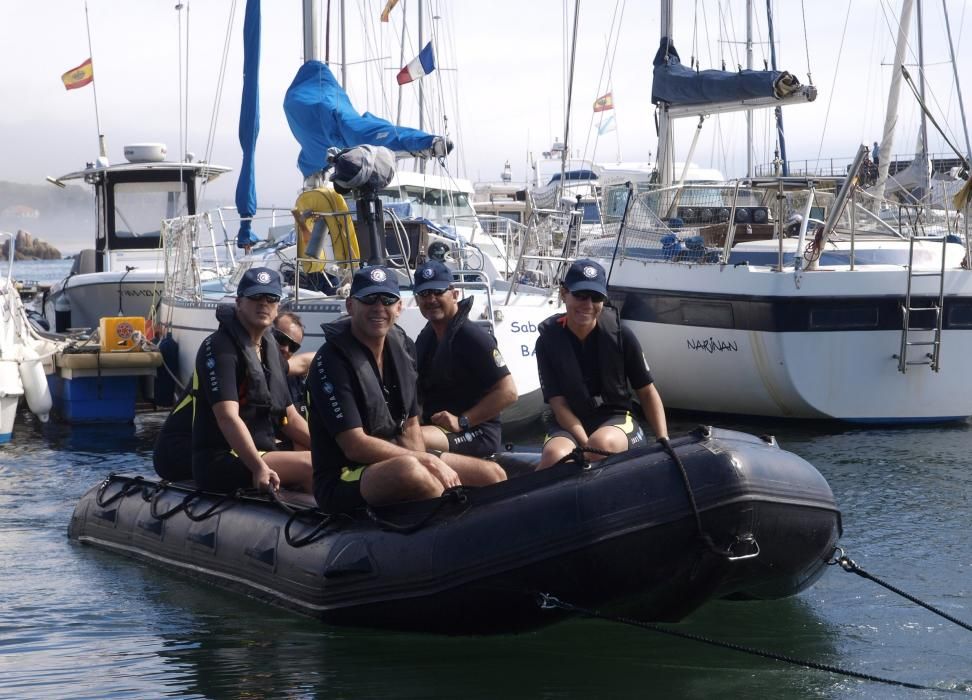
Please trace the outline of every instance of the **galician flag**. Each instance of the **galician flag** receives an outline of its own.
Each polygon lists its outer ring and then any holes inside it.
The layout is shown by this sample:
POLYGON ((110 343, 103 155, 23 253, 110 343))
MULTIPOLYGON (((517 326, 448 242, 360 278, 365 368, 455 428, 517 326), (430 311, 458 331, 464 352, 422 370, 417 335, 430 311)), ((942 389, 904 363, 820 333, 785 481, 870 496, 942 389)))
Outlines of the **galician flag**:
POLYGON ((431 73, 435 68, 435 58, 433 48, 430 41, 421 51, 418 56, 406 65, 397 75, 397 81, 400 86, 411 82, 431 73))
POLYGON ((616 129, 615 115, 611 114, 608 118, 601 122, 597 128, 598 135, 603 135, 612 131, 616 129))
POLYGON ((614 109, 612 92, 609 92, 595 100, 593 104, 593 110, 595 113, 614 109))
POLYGON ((64 85, 67 90, 77 89, 87 85, 93 81, 93 68, 92 61, 89 57, 85 62, 63 74, 61 78, 64 85))

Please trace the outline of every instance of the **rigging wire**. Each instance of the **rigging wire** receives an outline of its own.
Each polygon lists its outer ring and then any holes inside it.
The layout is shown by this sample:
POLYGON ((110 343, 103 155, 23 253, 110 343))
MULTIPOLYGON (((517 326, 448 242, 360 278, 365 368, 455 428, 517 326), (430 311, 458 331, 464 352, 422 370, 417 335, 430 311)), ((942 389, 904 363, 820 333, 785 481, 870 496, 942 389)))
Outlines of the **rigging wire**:
MULTIPOLYGON (((205 159, 206 163, 212 163, 215 151, 216 132, 223 91, 228 63, 229 50, 230 46, 237 5, 237 0, 231 0, 219 69, 216 88, 205 149, 205 159)), ((200 189, 200 202, 208 182, 204 181, 200 189)))
MULTIPOLYGON (((834 70, 834 79, 831 84, 836 83, 836 77, 840 64, 840 60, 842 55, 848 27, 849 25, 851 4, 849 2, 843 27, 834 70)), ((834 91, 831 91, 828 100, 821 132, 821 137, 817 154, 817 161, 821 158, 823 146, 823 140, 826 133, 831 109, 833 104, 834 95, 834 91)))
MULTIPOLYGON (((614 61, 620 39, 620 29, 622 22, 625 0, 617 0, 615 6, 606 42, 605 53, 597 86, 597 96, 607 93, 613 91, 612 79, 614 61), (607 74, 607 80, 605 84, 605 70, 607 74), (614 49, 610 51, 613 40, 614 49)), ((594 127, 595 114, 592 110, 590 117, 585 144, 583 152, 586 159, 594 127)), ((593 164, 595 160, 599 139, 595 139, 590 159, 593 164)), ((610 115, 614 117, 616 127, 617 117, 613 108, 610 115)), ((603 112, 600 112, 601 118, 603 123, 603 112)))

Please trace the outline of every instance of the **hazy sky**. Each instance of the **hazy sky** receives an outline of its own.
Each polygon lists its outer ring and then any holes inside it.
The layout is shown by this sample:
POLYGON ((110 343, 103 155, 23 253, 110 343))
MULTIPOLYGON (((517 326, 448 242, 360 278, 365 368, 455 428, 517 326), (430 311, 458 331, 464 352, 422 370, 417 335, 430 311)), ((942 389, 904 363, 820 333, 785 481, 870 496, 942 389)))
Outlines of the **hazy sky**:
MULTIPOLYGON (((574 3, 550 0, 427 0, 426 38, 434 24, 440 70, 423 80, 430 103, 430 131, 442 133, 442 113, 448 118, 448 133, 460 146, 447 161, 451 174, 475 180, 496 180, 507 158, 517 180, 525 180, 529 152, 538 154, 563 133, 566 59, 564 47, 574 3)), ((236 127, 241 84, 243 0, 183 0, 189 12, 174 10, 175 0, 87 0, 98 104, 110 160, 120 161, 125 143, 165 141, 173 158, 179 151, 180 60, 189 73, 187 149, 204 158, 231 7, 237 5, 211 161, 238 169, 240 158, 236 127)), ((790 159, 849 158, 857 144, 881 138, 900 1, 867 0, 776 1, 778 64, 807 82, 809 72, 820 93, 816 103, 784 110, 790 159)), ((6 70, 0 88, 0 179, 33 183, 80 168, 98 155, 92 86, 66 92, 59 76, 89 57, 84 0, 4 0, 0 6, 0 50, 6 70)), ((650 104, 651 63, 659 37, 658 7, 655 1, 582 0, 573 95, 572 149, 595 160, 648 160, 655 149, 654 113, 650 104), (611 76, 618 130, 598 140, 591 137, 592 100, 609 89, 605 56, 614 61, 611 76), (615 9, 624 13, 619 32, 611 30, 615 9)), ((261 127, 257 155, 259 204, 290 206, 302 182, 295 164, 298 151, 282 111, 283 96, 302 60, 299 0, 264 0, 261 77, 261 127)), ((348 88, 355 107, 395 119, 399 92, 393 76, 403 64, 400 45, 404 3, 410 35, 403 62, 417 55, 415 0, 399 3, 387 25, 376 22, 385 1, 347 0, 348 88)), ((745 33, 743 0, 676 0, 675 44, 686 64, 696 51, 704 68, 745 63, 745 33)), ((941 1, 925 1, 930 106, 964 150, 943 25, 941 1)), ((742 116, 708 119, 694 161, 737 176, 745 172, 745 135, 742 116)), ((947 0, 960 65, 972 66, 966 2, 947 0)), ((907 89, 902 93, 897 152, 911 152, 917 128, 917 106, 907 89)), ((772 159, 772 143, 767 135, 768 111, 756 116, 756 163, 772 159)), ((402 88, 403 124, 417 126, 417 82, 402 88)), ((235 171, 213 184, 206 196, 231 202, 236 179, 235 171)), ((337 0, 333 0, 332 66, 339 75, 337 0)), ((685 157, 695 121, 679 125, 677 150, 685 157)), ((766 41, 765 2, 757 1, 756 40, 766 41)), ((762 42, 754 49, 758 67, 770 51, 762 42)), ((945 150, 937 136, 931 150, 945 150)), ((967 104, 972 85, 964 85, 967 104)))

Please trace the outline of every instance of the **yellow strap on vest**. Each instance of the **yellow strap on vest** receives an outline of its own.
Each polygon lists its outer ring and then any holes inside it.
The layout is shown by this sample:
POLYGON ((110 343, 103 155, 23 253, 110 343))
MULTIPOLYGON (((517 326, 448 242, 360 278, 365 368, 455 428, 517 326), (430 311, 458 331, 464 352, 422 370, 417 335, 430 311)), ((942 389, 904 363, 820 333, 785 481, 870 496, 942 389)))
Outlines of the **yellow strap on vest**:
MULTIPOLYGON (((299 195, 292 212, 295 219, 297 234, 297 249, 298 257, 308 257, 305 253, 315 224, 322 214, 336 214, 347 213, 349 209, 344 198, 333 190, 331 185, 303 192, 299 195)), ((333 254, 336 261, 358 260, 361 256, 353 221, 350 216, 324 216, 332 244, 333 254)), ((324 270, 324 263, 302 262, 302 268, 305 273, 319 272, 324 270)), ((320 260, 327 260, 323 247, 315 257, 320 260)))

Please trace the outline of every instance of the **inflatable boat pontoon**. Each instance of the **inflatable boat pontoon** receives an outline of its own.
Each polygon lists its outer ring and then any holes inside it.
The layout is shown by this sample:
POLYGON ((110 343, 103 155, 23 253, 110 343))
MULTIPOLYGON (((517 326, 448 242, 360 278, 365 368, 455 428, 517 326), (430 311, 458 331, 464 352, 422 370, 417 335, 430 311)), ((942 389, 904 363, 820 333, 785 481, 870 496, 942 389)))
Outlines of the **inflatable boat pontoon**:
POLYGON ((677 621, 711 598, 775 598, 796 594, 820 577, 841 533, 841 518, 828 484, 814 467, 796 455, 780 449, 773 438, 704 427, 670 442, 677 461, 661 445, 649 445, 590 464, 569 461, 544 471, 527 473, 490 487, 449 492, 443 498, 343 516, 326 516, 314 510, 311 498, 228 497, 194 491, 191 484, 156 482, 136 476, 112 475, 86 492, 76 507, 68 532, 73 540, 147 561, 337 624, 449 633, 504 633, 534 628, 561 620, 565 612, 542 609, 537 600, 542 592, 574 604, 649 621, 677 621))

